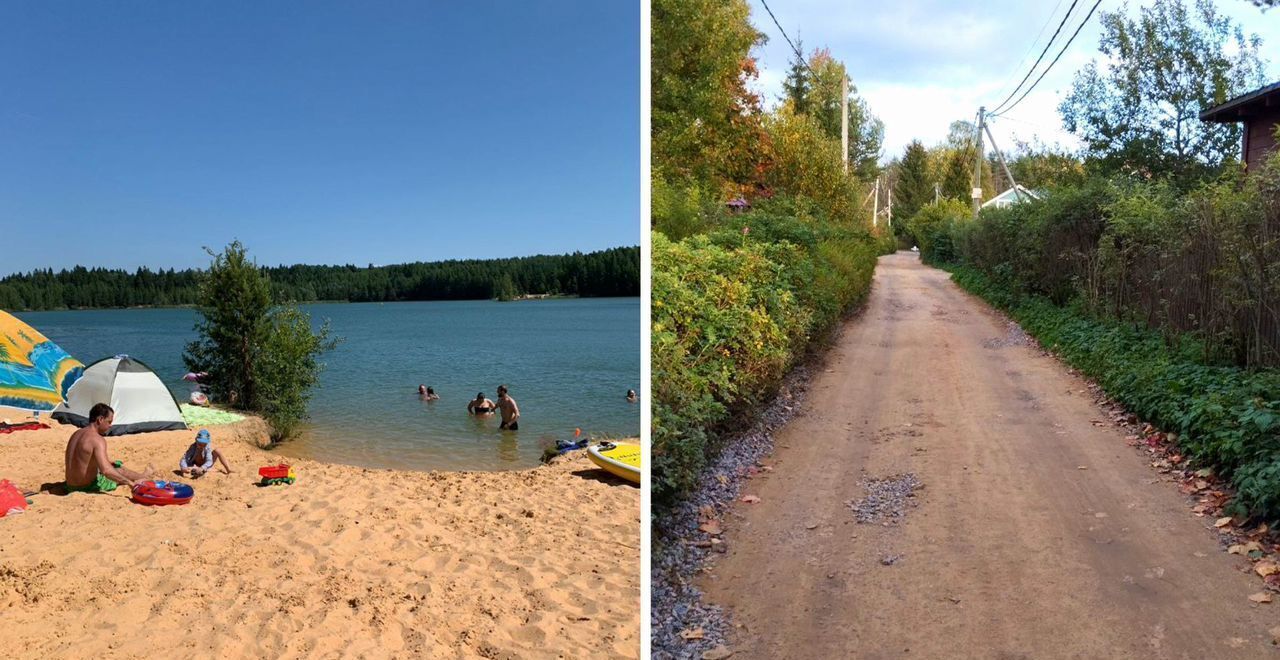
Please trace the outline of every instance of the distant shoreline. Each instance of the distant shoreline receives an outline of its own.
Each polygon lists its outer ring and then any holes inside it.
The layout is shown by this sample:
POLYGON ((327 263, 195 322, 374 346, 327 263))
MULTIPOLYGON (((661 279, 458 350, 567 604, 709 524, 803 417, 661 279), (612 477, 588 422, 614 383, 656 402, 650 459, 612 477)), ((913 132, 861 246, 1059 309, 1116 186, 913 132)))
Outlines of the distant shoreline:
MULTIPOLYGON (((639 298, 643 296, 583 296, 575 294, 526 294, 507 301, 501 301, 496 298, 438 299, 379 301, 322 300, 301 302, 291 301, 284 304, 309 305, 352 304, 386 304, 444 302, 518 302, 525 301, 579 299, 588 300, 626 299, 639 298)), ((65 312, 72 311, 137 310, 168 309, 195 309, 197 305, 144 305, 117 307, 67 307, 44 309, 20 309, 6 310, 15 313, 65 312)))

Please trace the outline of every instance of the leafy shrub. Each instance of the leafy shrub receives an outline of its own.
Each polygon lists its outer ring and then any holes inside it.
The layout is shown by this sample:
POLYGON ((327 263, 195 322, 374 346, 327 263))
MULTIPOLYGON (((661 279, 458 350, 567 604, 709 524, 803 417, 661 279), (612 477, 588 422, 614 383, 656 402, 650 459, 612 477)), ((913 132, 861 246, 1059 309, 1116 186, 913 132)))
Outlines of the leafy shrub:
POLYGON ((955 260, 956 256, 952 237, 955 224, 965 221, 971 214, 970 208, 962 202, 954 199, 944 199, 936 203, 925 204, 919 212, 908 221, 907 228, 914 238, 919 247, 922 259, 927 263, 949 263, 955 260))
POLYGON ((1140 416, 1162 428, 1178 433, 1178 445, 1189 457, 1229 478, 1237 489, 1237 510, 1257 514, 1272 520, 1280 518, 1280 374, 1275 371, 1249 371, 1239 367, 1205 365, 1197 361, 1195 342, 1170 344, 1160 334, 1135 324, 1092 318, 1078 308, 1059 307, 1042 296, 1023 293, 968 267, 953 270, 953 279, 963 287, 1010 313, 1036 340, 1101 385, 1109 395, 1140 416))
POLYGON ((867 294, 880 244, 864 230, 829 224, 809 201, 784 198, 765 203, 752 212, 724 217, 718 231, 674 242, 660 232, 653 232, 652 393, 653 493, 662 499, 692 488, 730 419, 738 419, 775 390, 784 375, 839 318, 844 311, 867 294))

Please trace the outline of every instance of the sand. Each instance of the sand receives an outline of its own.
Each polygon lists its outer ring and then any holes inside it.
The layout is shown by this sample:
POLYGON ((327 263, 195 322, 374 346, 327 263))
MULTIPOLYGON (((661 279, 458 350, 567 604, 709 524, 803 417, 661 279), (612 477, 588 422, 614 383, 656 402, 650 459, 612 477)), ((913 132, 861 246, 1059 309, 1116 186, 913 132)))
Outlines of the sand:
MULTIPOLYGON (((264 435, 260 421, 249 419, 231 426, 213 427, 214 445, 230 459, 233 474, 216 473, 192 482, 198 494, 187 506, 147 507, 130 502, 124 487, 111 494, 36 495, 28 512, 0 519, 0 648, 13 657, 137 657, 159 653, 189 657, 331 657, 526 658, 637 657, 639 653, 639 489, 594 468, 581 451, 534 470, 468 473, 373 470, 289 458, 299 477, 291 486, 257 487, 257 468, 283 458, 255 445, 264 435)), ((0 435, 0 475, 28 491, 62 479, 63 451, 73 427, 57 425, 52 429, 0 435)), ((169 479, 193 432, 175 431, 110 438, 111 457, 133 467, 154 463, 169 479)))

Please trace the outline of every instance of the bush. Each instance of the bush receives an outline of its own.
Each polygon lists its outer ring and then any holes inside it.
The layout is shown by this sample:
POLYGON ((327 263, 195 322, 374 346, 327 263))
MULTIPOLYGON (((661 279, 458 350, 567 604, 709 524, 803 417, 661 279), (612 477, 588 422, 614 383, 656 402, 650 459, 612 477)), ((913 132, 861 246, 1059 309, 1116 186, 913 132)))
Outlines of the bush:
POLYGON ((785 198, 767 201, 750 213, 727 216, 717 231, 675 242, 660 232, 653 232, 652 392, 653 493, 662 500, 692 487, 730 419, 739 419, 776 390, 786 372, 838 321, 844 311, 866 295, 881 244, 866 231, 828 223, 810 201, 785 198))
POLYGON ((907 230, 912 235, 925 263, 952 263, 956 256, 952 237, 956 224, 963 222, 972 214, 970 208, 962 202, 954 199, 944 199, 936 203, 927 204, 907 222, 907 230))
POLYGON ((208 372, 208 385, 215 399, 238 409, 261 413, 271 426, 273 442, 291 437, 305 417, 309 392, 316 382, 321 365, 317 359, 336 345, 330 338, 327 322, 318 333, 313 332, 309 316, 294 306, 272 306, 269 280, 259 267, 248 259, 246 249, 236 240, 220 254, 209 252, 214 261, 199 283, 197 339, 186 346, 184 361, 190 370, 208 372))
POLYGON ((1240 367, 1203 365, 1196 359, 1199 352, 1193 340, 1170 345, 1160 334, 1135 324, 1092 318, 1080 309, 1059 307, 1042 296, 1027 294, 1002 284, 972 268, 955 269, 953 279, 963 287, 1005 310, 1042 344, 1101 385, 1109 395, 1146 420, 1166 430, 1177 432, 1179 448, 1200 465, 1209 466, 1230 479, 1238 491, 1235 505, 1240 513, 1254 513, 1275 521, 1280 516, 1280 374, 1275 371, 1249 371, 1240 367))

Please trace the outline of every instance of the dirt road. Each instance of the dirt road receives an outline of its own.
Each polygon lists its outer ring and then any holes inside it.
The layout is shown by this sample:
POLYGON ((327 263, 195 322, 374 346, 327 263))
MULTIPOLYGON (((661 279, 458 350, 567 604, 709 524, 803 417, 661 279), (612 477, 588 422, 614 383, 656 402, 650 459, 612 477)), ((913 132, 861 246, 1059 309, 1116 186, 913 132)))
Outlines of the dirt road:
POLYGON ((726 519, 728 550, 703 582, 709 601, 727 607, 738 629, 732 645, 735 658, 1280 658, 1267 630, 1280 624, 1280 603, 1256 606, 1247 599, 1263 587, 1241 559, 1221 551, 1210 519, 1196 518, 1174 486, 1161 480, 1115 429, 1091 424, 1101 416, 1082 380, 1014 334, 1001 316, 907 252, 881 258, 869 304, 846 328, 811 390, 804 412, 779 434, 773 472, 748 482, 743 492, 760 496, 759 504, 736 504, 726 519), (859 523, 847 503, 865 498, 861 481, 912 472, 922 484, 898 524, 859 523))

